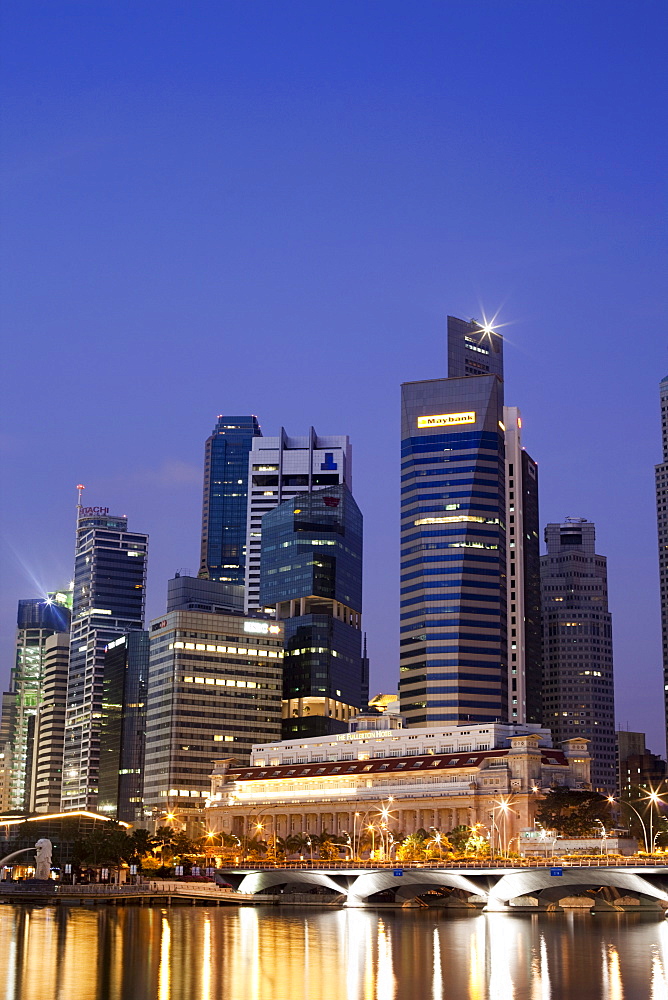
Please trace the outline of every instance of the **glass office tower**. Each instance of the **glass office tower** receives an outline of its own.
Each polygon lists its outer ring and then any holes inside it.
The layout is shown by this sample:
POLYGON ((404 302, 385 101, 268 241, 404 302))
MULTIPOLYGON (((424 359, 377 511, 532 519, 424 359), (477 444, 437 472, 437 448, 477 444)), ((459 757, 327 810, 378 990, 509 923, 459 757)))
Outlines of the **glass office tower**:
POLYGON ((69 631, 70 624, 72 596, 70 590, 52 592, 45 598, 20 600, 18 604, 16 654, 15 664, 11 677, 10 690, 15 700, 11 741, 10 793, 10 809, 29 809, 31 798, 31 764, 34 751, 34 719, 42 699, 44 687, 46 648, 46 640, 55 634, 69 631))
POLYGON ((127 518, 92 512, 103 508, 81 508, 77 523, 74 583, 63 773, 62 810, 93 809, 97 808, 100 727, 105 651, 110 642, 129 631, 143 628, 147 561, 148 535, 128 531, 127 518))
MULTIPOLYGON (((503 413, 503 383, 498 374, 464 375, 460 377, 409 383, 402 385, 401 566, 400 648, 400 705, 409 726, 495 722, 508 718, 508 671, 506 577, 506 479, 503 413)), ((459 347, 477 359, 491 357, 481 336, 469 344, 464 333, 459 347)))
POLYGON ((219 416, 215 427, 205 446, 205 459, 200 576, 215 581, 225 581, 238 586, 244 586, 248 491, 248 458, 254 438, 262 435, 257 417, 252 416, 219 416))
POLYGON ((262 520, 262 541, 260 599, 263 607, 273 606, 285 629, 283 684, 283 738, 318 736, 348 731, 347 721, 368 704, 368 679, 361 644, 362 578, 362 515, 348 488, 341 484, 293 497, 266 514, 262 520))
POLYGON ((103 694, 101 718, 98 810, 118 820, 133 823, 143 819, 142 796, 149 655, 149 632, 137 630, 111 641, 106 648, 103 679, 103 694))
POLYGON ((312 426, 307 436, 291 437, 282 427, 278 436, 254 440, 249 460, 250 493, 248 509, 246 583, 245 604, 246 612, 254 612, 262 608, 260 597, 260 569, 263 516, 283 502, 309 491, 325 487, 334 487, 343 482, 352 490, 352 449, 348 436, 319 435, 312 426))

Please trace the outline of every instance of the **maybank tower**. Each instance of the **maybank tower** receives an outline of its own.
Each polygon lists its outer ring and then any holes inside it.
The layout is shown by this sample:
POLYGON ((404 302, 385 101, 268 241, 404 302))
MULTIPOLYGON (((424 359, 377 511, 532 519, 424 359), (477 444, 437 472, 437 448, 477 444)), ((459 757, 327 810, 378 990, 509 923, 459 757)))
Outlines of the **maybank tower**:
POLYGON ((402 384, 400 707, 408 726, 434 726, 491 723, 509 718, 507 612, 506 481, 502 337, 479 324, 448 317, 448 378, 402 384))

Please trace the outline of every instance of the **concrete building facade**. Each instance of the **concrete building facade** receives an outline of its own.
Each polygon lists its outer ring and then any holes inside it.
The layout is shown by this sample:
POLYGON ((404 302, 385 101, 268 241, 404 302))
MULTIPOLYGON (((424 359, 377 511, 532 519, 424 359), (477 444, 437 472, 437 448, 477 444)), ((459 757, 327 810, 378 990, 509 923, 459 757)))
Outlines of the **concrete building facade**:
POLYGON ((332 737, 254 746, 250 766, 242 767, 229 758, 220 760, 214 770, 206 812, 208 828, 242 837, 260 822, 264 838, 327 832, 357 838, 363 827, 374 826, 378 837, 383 826, 396 838, 432 828, 445 833, 460 825, 478 825, 480 830, 507 847, 523 828, 532 827, 541 792, 555 786, 589 787, 589 757, 586 740, 574 739, 558 750, 551 747, 549 732, 537 726, 517 727, 495 723, 462 727, 389 729, 366 728, 332 737))
POLYGON ((617 783, 612 636, 612 622, 608 607, 607 574, 606 559, 595 552, 595 525, 585 519, 571 518, 562 524, 547 524, 545 531, 547 554, 541 557, 541 579, 543 614, 543 724, 549 727, 557 744, 580 735, 590 740, 592 787, 599 792, 615 793, 617 783))
POLYGON ((283 624, 233 615, 174 610, 151 622, 143 798, 145 813, 159 822, 167 814, 177 812, 186 818, 197 818, 209 793, 210 762, 225 750, 243 760, 249 760, 252 745, 260 739, 280 738, 283 646, 283 624))

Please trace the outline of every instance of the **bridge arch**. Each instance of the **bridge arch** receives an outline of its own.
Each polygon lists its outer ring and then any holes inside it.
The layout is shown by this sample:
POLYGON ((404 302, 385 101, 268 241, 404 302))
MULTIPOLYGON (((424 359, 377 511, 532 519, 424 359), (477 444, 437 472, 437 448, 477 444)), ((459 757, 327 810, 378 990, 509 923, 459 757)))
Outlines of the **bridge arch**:
POLYGON ((305 888, 322 887, 329 889, 339 894, 345 893, 346 889, 325 872, 288 869, 251 872, 246 874, 239 884, 238 891, 242 893, 255 894, 266 892, 279 885, 304 885, 305 888))
POLYGON ((432 888, 447 887, 460 889, 472 895, 487 897, 487 891, 463 875, 456 872, 441 870, 435 871, 416 869, 404 869, 402 876, 395 876, 392 871, 381 870, 360 874, 350 885, 345 905, 350 907, 367 905, 370 896, 389 889, 396 890, 397 899, 409 900, 432 888))
POLYGON ((607 887, 622 890, 635 896, 645 896, 668 905, 668 893, 645 878, 631 872, 596 868, 564 868, 562 876, 552 876, 549 869, 527 869, 503 875, 489 892, 487 910, 504 910, 511 899, 526 896, 536 897, 544 890, 549 890, 549 898, 553 901, 569 896, 577 895, 596 888, 607 887))

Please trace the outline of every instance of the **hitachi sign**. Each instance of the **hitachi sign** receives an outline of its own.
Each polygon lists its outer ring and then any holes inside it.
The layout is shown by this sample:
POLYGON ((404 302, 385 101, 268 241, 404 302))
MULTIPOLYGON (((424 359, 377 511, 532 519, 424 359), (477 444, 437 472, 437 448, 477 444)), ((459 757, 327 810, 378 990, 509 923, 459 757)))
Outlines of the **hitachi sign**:
POLYGON ((80 507, 80 517, 84 517, 98 515, 109 515, 109 508, 107 507, 93 506, 95 507, 80 507))

